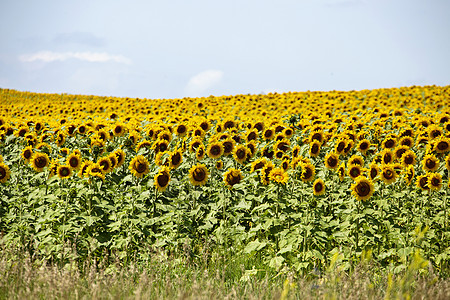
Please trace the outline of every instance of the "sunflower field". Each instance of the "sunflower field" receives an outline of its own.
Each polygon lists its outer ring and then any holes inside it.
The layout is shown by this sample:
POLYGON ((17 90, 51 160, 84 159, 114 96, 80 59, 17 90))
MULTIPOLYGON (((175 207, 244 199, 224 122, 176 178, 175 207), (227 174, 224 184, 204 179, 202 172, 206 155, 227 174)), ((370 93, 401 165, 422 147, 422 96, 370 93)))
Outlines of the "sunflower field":
POLYGON ((184 253, 194 258, 201 255, 214 256, 214 249, 225 249, 231 254, 258 258, 274 269, 289 268, 303 274, 323 269, 338 257, 344 269, 349 269, 363 257, 371 256, 380 268, 391 268, 397 273, 406 269, 412 258, 420 255, 436 273, 448 276, 450 256, 449 196, 450 146, 450 86, 415 86, 400 88, 354 91, 298 92, 174 99, 139 99, 60 94, 42 94, 0 89, 0 238, 2 244, 61 265, 73 260, 80 264, 92 259, 105 262, 149 259, 153 252, 184 253))

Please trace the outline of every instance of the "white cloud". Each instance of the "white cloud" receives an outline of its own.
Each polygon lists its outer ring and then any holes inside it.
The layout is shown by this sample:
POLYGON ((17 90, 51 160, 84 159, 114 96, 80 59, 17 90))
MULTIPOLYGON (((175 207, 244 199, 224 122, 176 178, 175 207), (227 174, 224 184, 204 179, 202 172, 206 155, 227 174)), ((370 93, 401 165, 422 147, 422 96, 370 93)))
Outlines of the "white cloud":
POLYGON ((25 54, 18 57, 21 62, 29 62, 40 61, 44 62, 63 61, 70 59, 77 59, 82 61, 93 62, 107 62, 111 61, 119 63, 130 64, 131 60, 128 58, 121 55, 113 55, 103 52, 58 52, 46 51, 43 51, 32 54, 25 54))
POLYGON ((197 96, 201 94, 207 90, 221 81, 223 77, 223 72, 219 70, 206 70, 190 78, 185 90, 189 96, 197 96))

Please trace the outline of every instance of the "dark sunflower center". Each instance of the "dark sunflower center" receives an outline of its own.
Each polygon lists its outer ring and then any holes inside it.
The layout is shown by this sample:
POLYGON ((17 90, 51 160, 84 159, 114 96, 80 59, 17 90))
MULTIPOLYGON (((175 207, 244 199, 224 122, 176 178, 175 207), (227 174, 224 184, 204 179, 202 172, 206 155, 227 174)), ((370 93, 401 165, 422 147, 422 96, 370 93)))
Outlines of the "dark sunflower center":
POLYGON ((260 162, 256 164, 255 163, 254 170, 255 170, 259 169, 263 167, 264 167, 264 163, 260 162))
POLYGON ((169 181, 169 176, 167 174, 163 173, 164 174, 160 174, 157 178, 157 181, 159 186, 163 187, 167 186, 167 185, 169 181))
POLYGON ((343 142, 339 142, 338 146, 337 147, 337 151, 339 152, 343 151, 345 147, 345 143, 343 142))
POLYGON ((238 176, 233 175, 235 174, 229 173, 227 176, 226 180, 229 185, 234 185, 239 183, 240 181, 240 177, 238 176))
POLYGON ((288 144, 284 142, 282 142, 278 145, 278 149, 284 152, 288 150, 288 144))
POLYGON ((384 157, 383 155, 383 160, 385 164, 387 164, 391 162, 392 161, 392 157, 390 153, 385 153, 384 157))
POLYGON ((423 177, 419 180, 419 184, 422 189, 428 189, 427 181, 427 177, 423 177))
POLYGON ((388 180, 393 178, 394 174, 395 173, 390 170, 387 170, 383 172, 383 176, 387 179, 388 179, 388 180))
POLYGON ((308 167, 306 167, 303 173, 303 178, 305 179, 309 179, 312 175, 312 170, 308 167))
POLYGON ((198 182, 202 182, 206 177, 206 173, 204 169, 202 168, 196 168, 193 173, 193 179, 198 182))
POLYGON ((218 145, 213 145, 210 150, 210 152, 213 156, 217 156, 220 155, 221 151, 221 147, 218 145))
POLYGON ((2 167, 0 167, 0 179, 2 179, 6 177, 6 170, 2 167))
POLYGON ((243 149, 239 149, 236 151, 236 155, 238 159, 245 159, 246 155, 246 151, 243 149))
POLYGON ((265 137, 268 138, 272 136, 272 131, 270 130, 266 130, 264 134, 265 137))
POLYGON ((32 155, 32 152, 30 150, 26 150, 24 153, 24 157, 27 159, 30 159, 32 155))
POLYGON ((135 166, 136 166, 135 170, 139 173, 144 173, 146 171, 147 167, 145 163, 137 162, 135 166))
POLYGON ((233 144, 230 142, 225 142, 223 143, 224 149, 224 153, 227 154, 231 153, 231 152, 233 148, 233 144))
POLYGON ((401 158, 406 151, 406 149, 400 149, 398 150, 397 150, 396 154, 398 158, 401 158))
POLYGON ((431 183, 432 186, 437 187, 440 185, 440 180, 437 178, 432 178, 431 183))
POLYGON ((328 158, 327 162, 329 166, 333 168, 334 167, 336 167, 338 161, 337 160, 334 156, 332 156, 328 158))
POLYGON ((247 137, 247 138, 249 141, 252 140, 256 140, 256 133, 255 132, 251 132, 247 137))
POLYGON ((350 172, 349 172, 352 177, 354 177, 354 178, 359 176, 360 174, 360 169, 358 167, 354 167, 350 169, 350 172))
POLYGON ((311 151, 313 154, 317 154, 319 151, 319 146, 317 144, 313 144, 312 149, 311 147, 311 151))
POLYGON ((314 187, 314 190, 317 192, 321 192, 323 190, 323 186, 322 183, 318 182, 314 187))
POLYGON ((370 191, 370 185, 366 182, 360 182, 356 187, 356 191, 359 197, 364 197, 368 195, 369 195, 370 191))
POLYGON ((102 173, 101 169, 97 167, 94 168, 90 171, 93 173, 102 173))
POLYGON ((120 126, 115 127, 115 131, 114 129, 115 134, 120 134, 122 131, 122 127, 120 126))
POLYGON ((122 154, 118 153, 116 155, 118 163, 121 163, 123 161, 123 157, 122 154))
POLYGON ((405 164, 410 165, 412 164, 414 160, 413 156, 409 155, 407 155, 404 159, 405 164))
POLYGON ((108 161, 104 160, 100 162, 100 166, 102 167, 104 171, 108 170, 109 166, 110 166, 108 161))
POLYGON ((371 168, 370 173, 370 175, 372 179, 376 177, 378 174, 378 170, 375 168, 371 168))
POLYGON ((434 138, 435 138, 441 135, 441 132, 437 130, 435 130, 431 132, 431 136, 434 138))
POLYGON ((430 169, 432 169, 436 166, 436 162, 435 161, 431 159, 427 159, 426 162, 426 167, 430 169))
POLYGON ((363 151, 367 150, 369 146, 370 145, 366 142, 364 142, 360 144, 360 149, 363 151))
POLYGON ((180 125, 177 129, 177 133, 180 134, 182 134, 186 132, 186 127, 184 125, 180 125))
POLYGON ((446 150, 450 147, 449 146, 448 142, 444 141, 440 141, 437 145, 437 149, 441 151, 446 150))
POLYGON ((47 160, 43 157, 38 157, 35 162, 35 165, 39 168, 44 168, 47 164, 47 160))
POLYGON ((385 146, 387 148, 393 148, 395 144, 395 141, 391 139, 390 139, 386 141, 385 146))
POLYGON ((316 140, 320 142, 322 142, 322 140, 323 138, 321 133, 317 132, 318 133, 314 133, 311 138, 311 140, 316 140))
POLYGON ((172 164, 174 165, 178 165, 180 163, 181 159, 181 157, 180 153, 176 152, 178 153, 175 153, 172 157, 172 164))
POLYGON ((79 164, 79 162, 78 158, 74 157, 72 157, 71 159, 70 157, 69 164, 72 168, 76 168, 79 164))
POLYGON ((60 172, 61 176, 65 177, 69 175, 70 174, 70 170, 68 168, 64 167, 60 170, 60 172))

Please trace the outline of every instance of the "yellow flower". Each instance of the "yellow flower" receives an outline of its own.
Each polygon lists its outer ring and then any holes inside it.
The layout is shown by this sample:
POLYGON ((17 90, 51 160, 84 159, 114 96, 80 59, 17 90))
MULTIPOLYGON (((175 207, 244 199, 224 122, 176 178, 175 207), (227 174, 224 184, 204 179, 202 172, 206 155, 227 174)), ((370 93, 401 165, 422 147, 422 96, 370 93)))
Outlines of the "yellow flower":
POLYGON ((36 152, 38 153, 34 153, 31 159, 31 164, 33 168, 34 169, 38 172, 42 172, 44 168, 49 166, 49 158, 47 154, 46 153, 42 153, 36 152))
POLYGON ((148 159, 141 155, 136 155, 131 161, 129 165, 130 170, 133 175, 139 178, 141 178, 145 175, 150 171, 148 159))
POLYGON ((320 178, 319 178, 315 180, 313 184, 313 193, 315 196, 319 196, 325 194, 325 189, 326 189, 324 181, 320 178))
POLYGON ((57 174, 59 178, 64 179, 70 178, 72 174, 72 168, 68 165, 61 165, 57 167, 57 174))
POLYGON ((429 173, 427 177, 427 183, 428 187, 432 190, 436 190, 437 191, 441 189, 442 187, 442 176, 438 173, 429 173))
POLYGON ((381 174, 380 172, 381 180, 386 184, 390 184, 396 181, 397 177, 397 174, 392 164, 383 164, 381 168, 381 174))
POLYGON ((207 181, 209 176, 209 172, 207 168, 204 164, 197 164, 199 165, 192 166, 189 171, 189 178, 192 185, 196 186, 200 186, 206 184, 207 181))
POLYGON ((424 171, 427 172, 433 172, 437 170, 439 166, 439 160, 432 154, 426 154, 422 161, 422 166, 424 171))
POLYGON ((227 187, 230 189, 236 184, 240 183, 243 178, 243 176, 240 169, 231 168, 226 172, 225 172, 223 176, 223 180, 227 187))
POLYGON ((213 159, 215 159, 219 158, 223 155, 224 151, 224 147, 221 142, 210 142, 206 151, 207 151, 208 158, 209 157, 213 159))
POLYGON ((74 153, 73 153, 69 155, 66 160, 66 164, 73 170, 78 170, 81 166, 82 161, 80 156, 79 156, 74 153))
POLYGON ((374 191, 374 186, 372 181, 363 176, 359 176, 351 186, 352 195, 359 201, 365 201, 369 199, 372 195, 374 191))
POLYGON ((169 168, 163 166, 159 171, 154 177, 154 184, 158 191, 162 192, 165 191, 169 184, 171 178, 169 168))
POLYGON ((269 178, 274 182, 282 184, 286 184, 289 178, 289 177, 286 171, 281 168, 275 168, 271 170, 269 174, 269 178))
POLYGON ((6 183, 10 177, 11 172, 8 166, 2 162, 0 162, 0 182, 2 183, 6 183))

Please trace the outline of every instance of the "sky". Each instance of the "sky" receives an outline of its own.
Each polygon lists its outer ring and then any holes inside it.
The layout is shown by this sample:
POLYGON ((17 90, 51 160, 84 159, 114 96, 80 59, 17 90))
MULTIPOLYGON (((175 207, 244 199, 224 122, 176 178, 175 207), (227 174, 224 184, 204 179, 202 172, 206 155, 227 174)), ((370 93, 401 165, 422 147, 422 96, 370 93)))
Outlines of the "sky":
POLYGON ((0 4, 0 87, 23 91, 142 98, 174 98, 303 91, 357 90, 420 85, 450 85, 450 0, 178 0, 154 1, 122 0, 2 0, 0 4))

